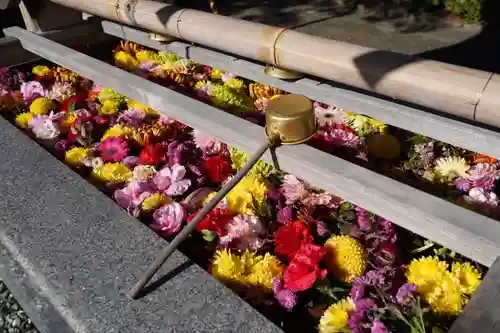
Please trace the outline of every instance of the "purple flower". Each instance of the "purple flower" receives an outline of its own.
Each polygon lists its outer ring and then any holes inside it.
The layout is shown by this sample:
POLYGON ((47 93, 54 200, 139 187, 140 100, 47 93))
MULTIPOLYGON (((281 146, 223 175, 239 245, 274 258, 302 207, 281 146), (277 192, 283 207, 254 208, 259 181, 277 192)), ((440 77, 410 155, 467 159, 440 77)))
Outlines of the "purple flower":
POLYGON ((366 212, 366 211, 359 207, 355 207, 355 209, 357 217, 357 224, 361 230, 366 231, 371 230, 373 221, 370 217, 366 212))
POLYGON ((156 175, 153 181, 156 185, 160 191, 164 192, 167 196, 178 196, 184 194, 188 189, 191 185, 191 181, 188 179, 184 179, 186 175, 186 168, 178 164, 174 164, 171 168, 167 166, 160 170, 156 175))
POLYGON ((295 216, 293 208, 290 206, 285 206, 285 207, 279 210, 277 214, 277 221, 280 223, 285 223, 294 219, 294 215, 295 216))
POLYGON ((198 152, 194 143, 189 141, 183 142, 182 143, 178 141, 174 141, 168 145, 167 155, 168 155, 168 165, 181 164, 189 164, 190 161, 197 158, 197 152, 198 152))
POLYGON ((495 183, 499 176, 499 172, 494 165, 486 163, 480 163, 475 165, 468 171, 469 177, 473 187, 481 188, 486 190, 490 190, 494 188, 495 183))
POLYGON ((129 168, 132 169, 136 166, 140 164, 140 158, 137 156, 128 156, 124 158, 123 163, 124 164, 129 168))
POLYGON ((164 236, 169 236, 173 235, 178 232, 181 228, 183 222, 186 217, 186 211, 184 207, 180 204, 176 202, 171 203, 161 207, 154 212, 153 217, 154 222, 149 226, 154 230, 164 236))
POLYGON ((21 85, 20 90, 23 96, 23 99, 29 104, 39 97, 43 97, 47 95, 47 92, 41 83, 37 81, 30 81, 28 82, 23 82, 21 85))
POLYGON ((0 90, 9 90, 7 91, 17 90, 20 84, 25 80, 25 76, 23 73, 16 70, 12 70, 7 67, 2 67, 4 68, 0 68, 0 90))
POLYGON ((347 147, 352 148, 357 148, 361 142, 361 138, 354 133, 345 130, 341 128, 333 127, 324 128, 324 131, 319 132, 323 137, 325 141, 334 145, 347 147))
POLYGON ((273 290, 274 296, 277 300, 281 306, 288 310, 292 310, 296 305, 298 301, 297 295, 292 292, 291 290, 284 288, 283 288, 281 280, 277 279, 276 278, 273 282, 273 290))
POLYGON ((371 329, 371 333, 391 333, 379 319, 377 319, 373 321, 373 325, 371 329))
POLYGON ((226 144, 223 143, 208 135, 201 131, 194 129, 192 133, 194 141, 197 147, 198 147, 202 150, 204 154, 211 155, 215 155, 219 154, 227 148, 226 144))
POLYGON ((418 288, 415 284, 403 284, 398 290, 396 296, 397 303, 402 306, 406 306, 409 304, 412 293, 416 292, 418 288))
POLYGON ((349 319, 349 325, 353 333, 363 333, 366 328, 371 327, 373 319, 372 316, 371 311, 377 308, 375 301, 371 299, 366 298, 362 298, 355 302, 355 311, 351 315, 349 319))
POLYGON ((67 140, 60 140, 55 143, 54 148, 56 150, 59 152, 65 152, 69 147, 67 140))
POLYGON ((415 145, 414 148, 415 152, 420 155, 423 168, 427 168, 431 165, 435 158, 434 147, 434 142, 432 141, 428 141, 430 142, 415 145))
POLYGON ((350 294, 350 295, 354 302, 364 297, 366 286, 364 282, 362 277, 360 277, 355 280, 354 281, 351 287, 350 294))
POLYGON ((138 109, 129 109, 125 111, 118 117, 117 121, 119 122, 123 122, 130 125, 136 126, 140 126, 140 125, 146 116, 146 114, 144 110, 138 109))
POLYGON ((471 188, 469 180, 466 179, 462 177, 459 177, 455 179, 454 183, 457 189, 461 191, 466 192, 471 188))

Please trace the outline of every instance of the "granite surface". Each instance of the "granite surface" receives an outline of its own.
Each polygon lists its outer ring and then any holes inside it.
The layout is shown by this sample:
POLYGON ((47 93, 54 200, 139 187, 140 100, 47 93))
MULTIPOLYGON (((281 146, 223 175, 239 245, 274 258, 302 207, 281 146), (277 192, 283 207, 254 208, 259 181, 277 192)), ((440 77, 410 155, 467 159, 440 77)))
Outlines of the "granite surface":
POLYGON ((49 332, 52 324, 58 326, 56 332, 141 332, 281 332, 281 330, 179 252, 175 253, 157 276, 164 283, 137 301, 130 301, 124 293, 154 258, 157 252, 166 243, 79 176, 2 118, 0 118, 0 194, 0 275, 41 331, 49 332), (40 315, 45 310, 48 315, 40 315))

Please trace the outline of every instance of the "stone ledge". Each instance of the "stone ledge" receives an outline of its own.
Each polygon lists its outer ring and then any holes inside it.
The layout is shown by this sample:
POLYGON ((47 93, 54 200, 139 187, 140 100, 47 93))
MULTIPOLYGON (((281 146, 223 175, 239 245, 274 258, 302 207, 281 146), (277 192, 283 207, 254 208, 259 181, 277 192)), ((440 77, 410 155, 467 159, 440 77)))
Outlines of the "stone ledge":
POLYGON ((125 212, 99 191, 2 118, 0 118, 0 154, 3 158, 0 163, 0 242, 4 248, 0 253, 0 275, 21 303, 39 328, 48 332, 67 332, 56 323, 66 322, 73 332, 109 333, 146 332, 281 332, 280 329, 200 268, 178 252, 173 255, 157 277, 167 281, 143 298, 133 302, 126 297, 124 292, 154 258, 157 251, 167 243, 125 212), (46 315, 36 307, 36 299, 40 300, 43 308, 51 314, 46 315))

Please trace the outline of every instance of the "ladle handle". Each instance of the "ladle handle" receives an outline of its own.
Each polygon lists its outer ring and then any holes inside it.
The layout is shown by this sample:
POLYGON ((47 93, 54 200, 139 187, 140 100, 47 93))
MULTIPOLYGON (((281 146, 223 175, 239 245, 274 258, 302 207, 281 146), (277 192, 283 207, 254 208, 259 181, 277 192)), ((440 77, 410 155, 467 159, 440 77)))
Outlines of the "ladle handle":
POLYGON ((223 186, 209 202, 205 204, 201 210, 193 219, 167 246, 153 262, 132 288, 126 294, 132 299, 136 299, 142 289, 161 267, 180 244, 182 242, 194 231, 196 227, 211 210, 237 185, 259 160, 266 151, 273 146, 273 140, 269 140, 260 147, 253 154, 244 166, 238 171, 236 175, 225 184, 223 186))

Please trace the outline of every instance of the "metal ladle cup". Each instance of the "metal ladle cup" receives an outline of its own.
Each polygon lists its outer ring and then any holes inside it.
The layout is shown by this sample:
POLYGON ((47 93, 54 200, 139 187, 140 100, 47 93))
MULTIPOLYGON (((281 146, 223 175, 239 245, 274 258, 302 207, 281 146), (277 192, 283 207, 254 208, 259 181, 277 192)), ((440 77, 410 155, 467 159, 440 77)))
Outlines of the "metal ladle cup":
POLYGON ((132 299, 136 299, 148 282, 156 273, 175 250, 195 229, 196 227, 203 219, 245 176, 259 160, 268 149, 281 144, 299 144, 305 142, 314 135, 317 129, 317 123, 312 102, 308 99, 304 97, 296 95, 283 95, 273 100, 269 104, 266 116, 267 123, 266 130, 267 139, 265 143, 259 147, 249 159, 247 163, 226 183, 222 187, 210 201, 206 203, 189 224, 172 240, 168 246, 164 248, 160 254, 126 294, 132 299))

